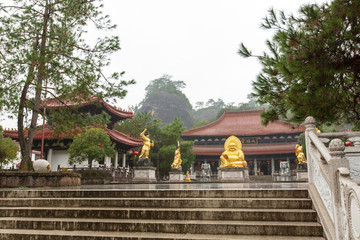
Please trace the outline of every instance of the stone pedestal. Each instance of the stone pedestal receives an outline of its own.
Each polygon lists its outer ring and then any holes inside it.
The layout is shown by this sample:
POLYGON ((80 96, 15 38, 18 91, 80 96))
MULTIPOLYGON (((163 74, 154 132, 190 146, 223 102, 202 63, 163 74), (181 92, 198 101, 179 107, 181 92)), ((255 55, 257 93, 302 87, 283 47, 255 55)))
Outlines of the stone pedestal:
POLYGON ((134 176, 132 180, 132 182, 140 182, 149 183, 156 182, 156 167, 148 166, 134 166, 133 171, 134 169, 134 176))
POLYGON ((169 172, 169 182, 183 182, 184 180, 182 171, 173 171, 169 172))
POLYGON ((247 167, 221 167, 219 168, 218 169, 218 180, 221 182, 248 182, 250 181, 249 176, 249 168, 247 167))
POLYGON ((308 171, 306 170, 295 170, 296 172, 296 181, 302 181, 307 182, 308 180, 308 171))

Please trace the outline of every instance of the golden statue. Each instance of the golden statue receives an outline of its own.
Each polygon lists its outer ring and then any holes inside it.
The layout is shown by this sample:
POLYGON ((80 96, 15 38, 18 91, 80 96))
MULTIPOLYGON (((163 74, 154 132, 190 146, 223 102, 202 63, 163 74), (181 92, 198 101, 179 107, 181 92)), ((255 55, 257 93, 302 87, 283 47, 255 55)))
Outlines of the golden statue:
POLYGON ((143 146, 140 154, 139 157, 140 158, 144 156, 146 158, 148 158, 149 154, 150 148, 154 146, 154 141, 151 142, 150 139, 149 133, 146 128, 140 135, 143 141, 143 146))
POLYGON ((307 161, 303 152, 303 147, 299 144, 297 144, 295 148, 295 153, 297 157, 298 160, 298 164, 305 164, 303 163, 307 164, 307 161))
POLYGON ((244 159, 244 154, 243 154, 241 141, 235 136, 230 136, 225 142, 224 146, 225 150, 220 157, 221 163, 220 167, 247 167, 247 163, 244 159))
POLYGON ((178 141, 178 145, 176 150, 175 151, 174 160, 171 166, 172 168, 177 169, 180 167, 181 167, 182 160, 181 159, 180 150, 180 146, 178 141))
POLYGON ((186 179, 185 177, 184 182, 191 182, 191 179, 189 177, 189 171, 187 171, 186 175, 186 179))

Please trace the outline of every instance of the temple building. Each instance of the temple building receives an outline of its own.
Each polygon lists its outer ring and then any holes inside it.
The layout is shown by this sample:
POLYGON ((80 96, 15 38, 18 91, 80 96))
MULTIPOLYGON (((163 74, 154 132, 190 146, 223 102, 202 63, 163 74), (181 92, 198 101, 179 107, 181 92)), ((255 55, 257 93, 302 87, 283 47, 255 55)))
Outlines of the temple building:
POLYGON ((196 155, 195 166, 195 170, 199 170, 202 163, 209 163, 213 172, 217 172, 217 169, 220 165, 220 157, 224 149, 224 143, 229 136, 233 135, 239 138, 242 143, 242 147, 251 175, 270 175, 274 172, 279 170, 280 161, 288 161, 291 169, 296 169, 296 162, 295 147, 298 141, 299 135, 305 131, 304 125, 296 125, 280 120, 270 123, 266 126, 262 126, 260 114, 263 110, 255 110, 253 111, 239 111, 233 112, 227 111, 217 120, 211 123, 198 128, 191 129, 183 133, 182 139, 192 141, 194 141, 194 145, 193 150, 196 155))
MULTIPOLYGON (((83 113, 99 114, 102 112, 106 112, 110 117, 110 122, 104 129, 110 137, 110 138, 115 145, 115 157, 112 159, 106 156, 103 163, 106 167, 114 166, 115 167, 121 166, 125 167, 126 161, 126 153, 128 150, 142 146, 142 139, 133 138, 114 129, 113 128, 114 124, 118 121, 134 117, 132 112, 119 109, 107 103, 101 99, 95 97, 91 97, 87 100, 83 100, 80 104, 80 107, 76 107, 78 113, 85 112, 83 113)), ((33 143, 33 151, 41 151, 42 144, 42 140, 44 140, 43 153, 44 158, 50 162, 51 167, 51 171, 56 171, 60 167, 66 167, 64 168, 73 167, 68 164, 69 154, 67 150, 72 142, 72 137, 66 134, 56 135, 49 124, 38 126, 39 131, 36 131, 33 143)), ((56 99, 48 99, 44 101, 43 107, 45 107, 47 114, 51 114, 52 111, 66 107, 75 107, 77 104, 70 102, 61 102, 56 99)), ((18 138, 18 131, 13 129, 9 130, 4 129, 4 136, 17 140, 18 138)), ((76 166, 84 166, 88 163, 83 161, 83 164, 76 166)))

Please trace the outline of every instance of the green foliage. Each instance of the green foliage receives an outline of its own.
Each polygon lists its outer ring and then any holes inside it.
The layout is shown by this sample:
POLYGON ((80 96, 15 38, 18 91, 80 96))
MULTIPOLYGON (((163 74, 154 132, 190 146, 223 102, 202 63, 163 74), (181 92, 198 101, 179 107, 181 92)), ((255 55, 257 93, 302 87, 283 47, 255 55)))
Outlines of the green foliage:
POLYGON ((182 164, 182 168, 184 173, 189 170, 191 166, 194 162, 196 156, 194 152, 193 153, 193 148, 194 142, 192 141, 183 141, 181 142, 180 143, 181 154, 182 164))
POLYGON ((99 161, 103 160, 105 156, 111 157, 115 154, 114 146, 111 141, 109 136, 103 129, 97 128, 90 128, 76 137, 74 139, 68 150, 70 154, 69 161, 71 165, 75 163, 82 163, 83 161, 87 161, 91 169, 92 166, 92 160, 99 161))
POLYGON ((11 163, 13 159, 16 159, 19 149, 17 143, 10 138, 3 138, 3 129, 0 125, 0 169, 3 167, 1 166, 11 163))
MULTIPOLYGON (((102 6, 93 1, 87 0, 83 1, 61 0, 56 1, 14 0, 9 0, 9 5, 0 4, 0 74, 1 78, 0 109, 18 117, 19 142, 23 159, 21 165, 22 170, 28 167, 31 171, 31 149, 42 98, 46 95, 51 97, 60 96, 64 99, 78 103, 92 94, 100 98, 123 98, 126 94, 124 87, 135 82, 120 80, 123 73, 116 72, 106 75, 101 71, 110 64, 110 55, 120 49, 118 36, 97 34, 103 38, 98 38, 93 46, 86 43, 85 38, 87 24, 91 23, 99 30, 111 30, 115 28, 108 16, 104 16, 101 11, 102 6), (28 135, 23 131, 27 128, 28 135)), ((63 124, 59 120, 58 124, 63 124)))
POLYGON ((241 43, 239 54, 244 57, 255 57, 259 59, 263 67, 261 72, 253 83, 254 91, 253 95, 260 104, 269 104, 268 110, 262 115, 264 124, 281 118, 294 122, 302 122, 307 116, 312 115, 319 123, 344 122, 360 122, 360 66, 359 62, 360 48, 360 41, 359 37, 360 31, 360 1, 333 0, 330 4, 317 5, 311 4, 300 7, 300 16, 286 16, 284 12, 277 13, 273 9, 269 9, 269 14, 264 20, 262 27, 273 30, 275 33, 271 41, 267 40, 268 52, 256 57, 241 43))
POLYGON ((140 134, 145 128, 148 129, 151 134, 151 139, 157 140, 159 138, 158 135, 159 131, 160 133, 161 120, 159 119, 152 119, 152 117, 151 113, 144 112, 140 112, 140 113, 135 114, 132 119, 128 119, 121 121, 120 121, 115 125, 115 129, 126 134, 130 135, 130 136, 135 138, 139 138, 140 134))
POLYGON ((171 93, 176 95, 182 98, 187 104, 190 109, 192 109, 192 106, 185 94, 181 91, 186 85, 183 81, 174 81, 172 80, 172 76, 168 75, 163 75, 162 77, 151 81, 145 89, 146 91, 146 95, 144 101, 143 99, 143 103, 149 96, 153 94, 161 91, 171 93))
POLYGON ((60 136, 64 134, 68 136, 72 136, 78 132, 85 130, 89 126, 98 127, 102 127, 110 122, 110 116, 105 112, 97 114, 92 114, 88 112, 81 112, 78 106, 69 109, 63 108, 50 110, 48 114, 47 122, 51 127, 54 132, 54 136, 60 136), (76 131, 74 131, 74 124, 76 127, 76 131))

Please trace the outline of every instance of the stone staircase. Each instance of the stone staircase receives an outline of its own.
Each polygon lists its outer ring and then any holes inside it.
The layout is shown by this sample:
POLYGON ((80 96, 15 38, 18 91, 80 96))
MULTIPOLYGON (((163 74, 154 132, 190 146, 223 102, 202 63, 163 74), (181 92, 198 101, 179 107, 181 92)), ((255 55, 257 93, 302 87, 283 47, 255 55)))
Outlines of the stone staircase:
POLYGON ((129 239, 263 239, 271 240, 292 239, 324 240, 322 227, 317 221, 317 214, 312 208, 312 203, 307 190, 205 190, 103 190, 0 190, 0 239, 84 239, 88 240, 129 239))

